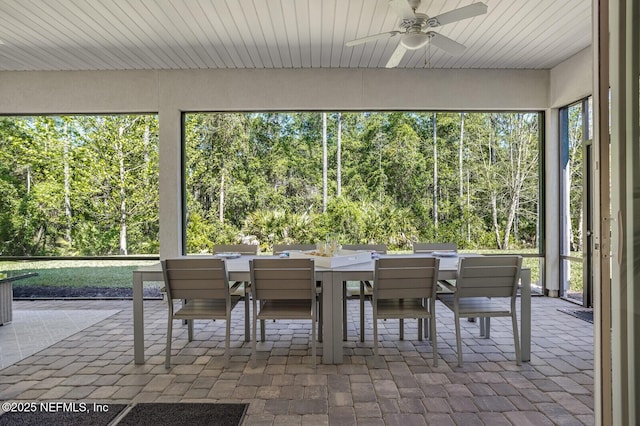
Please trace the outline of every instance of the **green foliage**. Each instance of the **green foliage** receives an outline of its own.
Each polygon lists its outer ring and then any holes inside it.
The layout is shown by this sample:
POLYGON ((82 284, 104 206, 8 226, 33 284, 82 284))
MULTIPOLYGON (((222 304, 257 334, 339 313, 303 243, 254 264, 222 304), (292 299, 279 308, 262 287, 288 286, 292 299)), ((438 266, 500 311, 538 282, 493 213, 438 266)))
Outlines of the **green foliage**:
MULTIPOLYGON (((275 243, 313 243, 337 234, 343 243, 387 243, 391 249, 409 250, 413 241, 451 241, 470 249, 499 249, 537 247, 539 189, 538 116, 533 113, 373 112, 341 113, 341 196, 337 185, 337 113, 328 113, 328 205, 323 212, 322 130, 321 113, 261 113, 196 113, 184 115, 186 238, 188 253, 210 252, 213 244, 241 242, 256 238, 265 252, 275 243)), ((115 115, 111 116, 53 116, 0 118, 0 253, 4 255, 94 255, 158 253, 158 119, 149 115, 115 115)))
POLYGON ((111 116, 48 116, 3 118, 0 122, 1 165, 0 170, 0 254, 9 255, 99 255, 158 252, 158 182, 157 117, 148 115, 115 115, 111 116))
POLYGON ((300 214, 278 210, 261 210, 250 213, 246 220, 243 228, 244 234, 255 236, 260 243, 260 247, 261 251, 272 251, 272 244, 311 243, 318 239, 311 232, 318 229, 317 225, 312 222, 312 215, 306 214, 300 214))
POLYGON ((385 243, 394 249, 410 249, 412 241, 455 241, 460 247, 483 248, 534 247, 537 239, 538 147, 537 114, 502 114, 464 113, 464 141, 460 147, 462 115, 458 113, 437 113, 437 146, 433 147, 433 113, 377 113, 342 113, 341 156, 342 197, 337 196, 337 114, 328 114, 328 207, 322 212, 322 156, 321 113, 190 114, 186 115, 187 193, 189 214, 188 241, 202 241, 188 247, 205 247, 210 226, 220 221, 221 196, 224 209, 221 222, 233 225, 236 232, 225 232, 229 242, 237 241, 239 235, 254 235, 266 252, 273 243, 300 243, 322 241, 329 235, 338 235, 343 243, 385 243), (433 222, 436 199, 439 222, 433 222), (224 152, 225 162, 219 162, 220 152, 224 152), (224 196, 220 191, 224 176, 224 196))

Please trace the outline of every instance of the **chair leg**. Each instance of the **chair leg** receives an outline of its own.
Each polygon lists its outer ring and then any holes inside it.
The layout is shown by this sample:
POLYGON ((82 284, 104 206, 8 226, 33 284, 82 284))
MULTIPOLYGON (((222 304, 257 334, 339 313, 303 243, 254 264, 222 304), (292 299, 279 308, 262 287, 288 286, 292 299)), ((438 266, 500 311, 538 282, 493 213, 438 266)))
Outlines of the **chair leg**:
POLYGON ((399 322, 399 330, 400 340, 404 340, 404 319, 400 319, 399 322))
POLYGON ((166 345, 165 364, 165 368, 170 369, 171 352, 172 330, 172 321, 173 321, 171 313, 170 312, 169 317, 167 331, 167 341, 166 345))
POLYGON ((365 286, 363 282, 360 282, 360 292, 359 296, 360 306, 360 341, 363 342, 365 341, 365 293, 364 295, 365 290, 365 286))
POLYGON ((424 336, 430 340, 431 340, 432 336, 431 335, 431 319, 429 318, 425 318, 424 321, 424 336))
POLYGON ((230 352, 230 332, 231 320, 230 315, 227 315, 226 322, 226 329, 225 344, 224 363, 225 367, 229 368, 230 352))
POLYGON ((485 334, 486 333, 485 326, 485 317, 480 317, 479 320, 479 327, 480 331, 479 333, 480 337, 486 337, 485 334))
POLYGON ((458 366, 462 368, 462 353, 461 340, 460 319, 459 317, 456 313, 454 320, 455 320, 456 338, 457 351, 458 361, 458 366))
POLYGON ((249 342, 250 340, 250 322, 249 303, 250 295, 245 291, 244 303, 245 317, 245 342, 249 342))
POLYGON ((193 341, 193 326, 194 320, 190 320, 192 319, 188 320, 187 319, 188 331, 188 340, 189 342, 193 341))
MULTIPOLYGON (((429 338, 430 330, 430 319, 426 316, 424 319, 423 317, 424 336, 425 338, 429 338)), ((423 304, 426 308, 430 302, 428 301, 431 299, 423 299, 423 304)))
POLYGON ((438 362, 438 355, 437 342, 436 329, 435 312, 433 307, 431 311, 432 318, 427 318, 430 326, 430 331, 429 331, 433 352, 433 366, 437 368, 438 362))
POLYGON ((342 289, 343 311, 343 341, 347 341, 348 338, 347 333, 347 282, 343 281, 342 289))
POLYGON ((378 354, 378 334, 377 319, 375 315, 374 314, 373 321, 373 325, 374 345, 374 357, 377 362, 378 354))
POLYGON ((254 299, 253 304, 253 318, 252 341, 252 366, 254 369, 257 365, 257 361, 256 359, 257 357, 257 314, 256 303, 254 299))
POLYGON ((490 337, 490 323, 491 317, 485 317, 485 338, 489 339, 490 337))
POLYGON ((312 366, 315 371, 316 367, 316 322, 314 317, 311 322, 312 332, 312 340, 311 338, 312 346, 312 366))
POLYGON ((521 361, 522 359, 520 343, 518 330, 517 319, 516 314, 514 309, 512 307, 512 321, 513 329, 514 341, 516 356, 516 361, 517 365, 521 365, 521 361))
POLYGON ((418 324, 418 340, 421 341, 423 340, 423 322, 424 322, 422 318, 418 318, 417 320, 418 324))
POLYGON ((318 340, 319 342, 323 342, 323 295, 319 293, 318 298, 318 310, 317 314, 318 330, 318 340))

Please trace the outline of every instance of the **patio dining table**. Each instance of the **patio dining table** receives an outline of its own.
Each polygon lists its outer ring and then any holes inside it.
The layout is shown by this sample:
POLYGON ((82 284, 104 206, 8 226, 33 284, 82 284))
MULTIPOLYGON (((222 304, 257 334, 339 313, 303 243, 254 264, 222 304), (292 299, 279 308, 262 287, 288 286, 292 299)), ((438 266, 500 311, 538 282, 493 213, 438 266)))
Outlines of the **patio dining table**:
MULTIPOLYGON (((373 281, 374 269, 374 260, 366 262, 333 268, 328 268, 316 266, 316 280, 322 282, 323 311, 323 347, 322 364, 339 364, 343 362, 342 320, 343 316, 342 309, 342 291, 343 281, 373 281)), ((143 282, 148 281, 163 281, 162 266, 158 263, 153 265, 145 266, 133 271, 134 360, 136 364, 144 364, 145 360, 143 290, 143 282)), ((521 286, 520 321, 521 333, 522 361, 530 361, 531 335, 531 270, 523 267, 521 275, 521 286)), ((230 281, 250 281, 249 260, 257 256, 242 256, 238 258, 226 260, 228 273, 230 281)), ((475 254, 465 254, 453 257, 441 257, 438 280, 455 280, 458 272, 458 259, 467 256, 479 256, 475 254)), ((410 254, 406 255, 384 255, 387 256, 414 256, 425 257, 425 254, 410 254)))

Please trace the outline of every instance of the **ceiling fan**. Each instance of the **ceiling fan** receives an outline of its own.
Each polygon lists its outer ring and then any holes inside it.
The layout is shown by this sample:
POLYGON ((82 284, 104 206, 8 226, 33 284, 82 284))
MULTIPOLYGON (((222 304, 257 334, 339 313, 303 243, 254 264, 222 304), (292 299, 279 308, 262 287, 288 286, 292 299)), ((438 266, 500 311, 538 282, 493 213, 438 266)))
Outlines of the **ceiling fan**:
POLYGON ((390 0, 389 5, 401 19, 400 26, 402 30, 393 31, 372 35, 347 42, 345 46, 353 46, 377 40, 394 37, 400 34, 400 41, 386 65, 387 68, 392 68, 398 65, 407 50, 416 50, 425 46, 429 43, 453 55, 460 55, 465 51, 465 46, 445 36, 430 30, 443 25, 481 15, 487 12, 486 4, 479 2, 443 13, 434 17, 430 17, 425 14, 416 12, 422 0, 390 0))

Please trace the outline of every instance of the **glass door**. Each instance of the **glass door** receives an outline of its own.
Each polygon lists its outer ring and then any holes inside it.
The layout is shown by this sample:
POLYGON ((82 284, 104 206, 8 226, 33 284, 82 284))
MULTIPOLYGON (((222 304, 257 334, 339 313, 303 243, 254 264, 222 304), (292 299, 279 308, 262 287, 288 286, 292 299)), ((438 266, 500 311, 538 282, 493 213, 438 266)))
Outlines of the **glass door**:
POLYGON ((586 307, 592 307, 592 269, 591 265, 592 229, 592 191, 591 130, 591 97, 560 109, 560 135, 561 182, 560 200, 561 208, 560 287, 561 297, 586 307))

